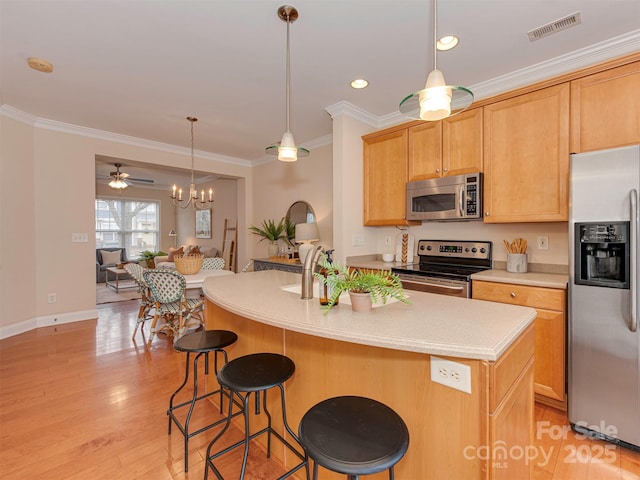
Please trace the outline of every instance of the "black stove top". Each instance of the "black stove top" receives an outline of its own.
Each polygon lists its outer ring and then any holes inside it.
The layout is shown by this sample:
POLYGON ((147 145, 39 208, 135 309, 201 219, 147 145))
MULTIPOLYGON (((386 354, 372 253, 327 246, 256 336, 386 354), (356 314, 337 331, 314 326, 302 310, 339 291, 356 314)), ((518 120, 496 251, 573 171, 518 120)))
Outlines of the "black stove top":
POLYGON ((491 268, 491 242, 460 241, 419 240, 418 245, 419 262, 391 268, 394 273, 469 281, 472 274, 491 268))

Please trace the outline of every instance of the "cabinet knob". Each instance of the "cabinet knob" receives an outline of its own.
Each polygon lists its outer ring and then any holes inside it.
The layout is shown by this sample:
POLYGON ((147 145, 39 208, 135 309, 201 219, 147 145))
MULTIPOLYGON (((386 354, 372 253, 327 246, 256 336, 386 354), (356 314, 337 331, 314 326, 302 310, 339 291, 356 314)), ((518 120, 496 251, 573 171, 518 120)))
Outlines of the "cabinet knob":
POLYGON ((448 168, 444 168, 443 171, 446 172, 448 171, 448 168))
POLYGON ((490 216, 490 212, 485 212, 485 216, 490 216))
POLYGON ((514 298, 516 297, 516 293, 515 292, 511 292, 510 295, 513 299, 514 298))

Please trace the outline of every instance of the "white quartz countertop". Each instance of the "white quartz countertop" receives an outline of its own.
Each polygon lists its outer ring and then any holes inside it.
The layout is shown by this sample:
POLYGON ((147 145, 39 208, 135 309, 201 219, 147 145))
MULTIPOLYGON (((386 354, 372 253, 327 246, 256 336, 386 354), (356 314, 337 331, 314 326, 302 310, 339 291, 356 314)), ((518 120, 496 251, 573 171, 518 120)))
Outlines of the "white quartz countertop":
POLYGON ((301 300, 299 295, 284 291, 280 287, 301 283, 301 274, 269 270, 221 277, 210 277, 204 281, 203 292, 210 301, 226 310, 246 318, 291 331, 348 342, 392 349, 455 357, 495 361, 535 318, 536 312, 531 308, 411 291, 407 291, 412 305, 397 302, 375 308, 369 313, 354 313, 349 304, 340 304, 324 315, 317 297, 309 300, 301 300))
POLYGON ((507 283, 523 285, 545 287, 550 288, 567 289, 568 281, 568 275, 547 273, 532 272, 522 273, 512 273, 505 270, 493 269, 480 272, 472 275, 472 280, 481 280, 502 283, 507 283))

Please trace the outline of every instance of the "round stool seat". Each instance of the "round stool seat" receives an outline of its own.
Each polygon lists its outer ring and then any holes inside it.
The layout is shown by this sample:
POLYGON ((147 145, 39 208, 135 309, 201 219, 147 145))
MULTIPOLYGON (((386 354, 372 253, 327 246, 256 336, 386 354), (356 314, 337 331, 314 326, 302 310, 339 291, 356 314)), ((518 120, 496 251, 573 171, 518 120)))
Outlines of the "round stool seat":
POLYGON ((238 337, 234 332, 223 330, 206 330, 185 335, 176 341, 173 349, 184 352, 205 352, 226 347, 237 341, 238 337))
POLYGON ((258 353, 243 356, 230 361, 219 370, 217 378, 220 385, 229 389, 239 392, 252 392, 264 390, 271 388, 283 383, 291 377, 295 370, 295 365, 293 361, 287 357, 279 354, 269 353, 258 353))
POLYGON ((332 471, 349 475, 367 475, 390 469, 402 458, 408 449, 409 435, 406 425, 400 416, 389 407, 373 399, 355 396, 341 396, 321 401, 304 414, 299 426, 299 435, 301 443, 310 457, 320 465, 332 471))

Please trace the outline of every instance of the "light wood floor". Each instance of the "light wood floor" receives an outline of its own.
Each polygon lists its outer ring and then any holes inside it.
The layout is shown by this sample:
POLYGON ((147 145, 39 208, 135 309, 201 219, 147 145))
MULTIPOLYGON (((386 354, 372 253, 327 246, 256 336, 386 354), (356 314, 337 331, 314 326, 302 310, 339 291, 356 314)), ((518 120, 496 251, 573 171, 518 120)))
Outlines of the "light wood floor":
MULTIPOLYGON (((176 428, 168 436, 166 411, 169 397, 183 379, 185 355, 174 351, 170 339, 159 335, 150 353, 144 352, 144 338, 139 334, 134 343, 131 339, 137 308, 137 301, 98 305, 99 319, 35 330, 0 341, 0 478, 10 480, 57 479, 148 479, 153 480, 203 478, 205 449, 217 430, 211 430, 190 439, 189 474, 184 473, 182 436, 176 428)), ((538 455, 535 463, 534 480, 623 480, 640 479, 640 454, 601 442, 578 438, 576 434, 568 430, 566 414, 539 404, 536 408, 539 437, 530 451, 538 455)), ((258 448, 252 448, 246 479, 270 480, 282 474, 280 466, 266 458, 258 448)), ((216 463, 226 478, 238 478, 238 454, 221 457, 216 463)), ((207 402, 202 402, 193 418, 217 418, 218 412, 207 402)), ((227 434, 229 443, 240 437, 241 433, 235 429, 227 434)))

